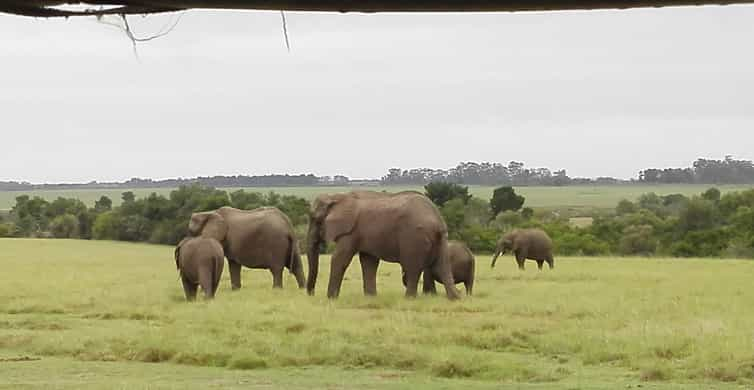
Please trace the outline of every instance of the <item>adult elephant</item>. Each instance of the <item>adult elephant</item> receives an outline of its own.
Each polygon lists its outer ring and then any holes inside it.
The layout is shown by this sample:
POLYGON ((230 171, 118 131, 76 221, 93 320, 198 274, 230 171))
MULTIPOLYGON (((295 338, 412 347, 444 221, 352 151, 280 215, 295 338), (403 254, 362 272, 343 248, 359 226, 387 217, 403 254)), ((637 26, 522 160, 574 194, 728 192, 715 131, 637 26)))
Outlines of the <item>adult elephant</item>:
MULTIPOLYGON (((458 299, 460 295, 454 284, 448 257, 447 242, 447 227, 435 205, 425 196, 416 192, 405 192, 391 194, 368 191, 357 191, 348 193, 320 195, 312 202, 308 235, 308 249, 309 273, 307 288, 309 294, 313 296, 318 274, 320 248, 323 242, 335 242, 335 250, 332 256, 328 295, 329 299, 338 297, 345 272, 355 254, 359 254, 363 278, 363 288, 365 295, 376 295, 376 275, 380 259, 400 263, 406 275, 406 296, 413 297, 417 295, 417 287, 420 273, 425 269, 437 274, 445 288, 448 299, 458 299)), ((430 292, 430 284, 435 282, 430 278, 425 278, 424 291, 430 292)))
POLYGON ((305 280, 302 263, 295 234, 290 220, 283 212, 273 207, 264 207, 251 210, 241 210, 229 207, 223 207, 213 211, 194 213, 189 224, 189 231, 192 236, 214 238, 222 244, 228 262, 231 279, 231 285, 234 290, 241 288, 241 267, 270 270, 273 276, 273 288, 282 288, 283 269, 287 268, 296 278, 299 288, 303 288, 305 280))
POLYGON ((498 242, 492 262, 491 266, 494 268, 497 259, 499 255, 504 254, 508 251, 512 251, 515 256, 519 269, 524 271, 524 263, 526 259, 531 259, 536 261, 540 270, 542 269, 544 261, 548 263, 550 269, 554 268, 554 259, 552 254, 553 248, 553 242, 546 232, 540 229, 517 229, 502 236, 498 242))

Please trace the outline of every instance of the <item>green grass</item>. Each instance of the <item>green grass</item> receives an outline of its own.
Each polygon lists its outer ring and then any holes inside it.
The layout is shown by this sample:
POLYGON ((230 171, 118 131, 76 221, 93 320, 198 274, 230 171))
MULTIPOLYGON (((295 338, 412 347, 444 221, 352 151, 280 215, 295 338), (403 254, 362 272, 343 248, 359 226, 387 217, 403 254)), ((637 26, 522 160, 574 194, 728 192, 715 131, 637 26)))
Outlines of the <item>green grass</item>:
POLYGON ((287 275, 283 291, 272 291, 269 272, 245 269, 243 290, 231 292, 226 272, 215 302, 184 303, 170 247, 107 242, 1 239, 0 244, 0 388, 138 388, 179 389, 207 387, 230 388, 470 388, 553 389, 656 388, 738 389, 754 386, 754 289, 754 262, 726 260, 621 259, 558 258, 555 270, 539 272, 531 265, 521 274, 509 257, 490 271, 487 257, 480 257, 474 297, 451 303, 441 297, 403 298, 399 267, 383 262, 380 268, 378 297, 363 297, 358 260, 351 265, 339 300, 330 302, 324 296, 328 276, 327 258, 323 259, 316 297, 307 297, 287 275), (15 361, 27 357, 42 360, 15 361))
MULTIPOLYGON (((520 187, 515 190, 526 197, 526 206, 540 208, 570 208, 579 209, 602 208, 613 208, 622 199, 635 199, 642 194, 649 192, 655 192, 661 195, 676 193, 688 195, 698 194, 710 187, 706 185, 624 185, 622 186, 580 186, 558 187, 520 187)), ((91 190, 31 191, 24 192, 0 191, 0 210, 9 209, 15 204, 15 197, 24 194, 40 196, 50 201, 58 197, 68 197, 77 198, 91 206, 102 194, 110 197, 116 205, 120 203, 121 194, 128 189, 104 190, 91 190)), ((352 187, 266 187, 268 188, 247 188, 248 191, 264 192, 273 191, 283 194, 292 194, 310 199, 321 193, 349 191, 352 187)), ((473 195, 486 200, 491 198, 494 188, 487 186, 470 186, 473 195)), ((392 186, 390 187, 353 187, 357 188, 390 191, 415 190, 424 191, 420 186, 392 186)), ((159 189, 131 189, 138 197, 144 197, 154 192, 168 196, 172 189, 163 188, 159 189)), ((721 191, 725 192, 748 189, 753 186, 720 186, 721 191)), ((225 189, 231 191, 236 189, 225 189)))

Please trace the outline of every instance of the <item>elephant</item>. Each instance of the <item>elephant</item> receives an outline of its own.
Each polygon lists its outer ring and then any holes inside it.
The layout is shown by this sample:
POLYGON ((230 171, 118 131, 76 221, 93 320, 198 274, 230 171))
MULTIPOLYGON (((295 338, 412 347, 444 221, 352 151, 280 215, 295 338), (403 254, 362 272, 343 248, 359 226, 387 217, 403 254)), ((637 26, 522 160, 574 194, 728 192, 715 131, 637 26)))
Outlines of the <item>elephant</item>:
POLYGON ((174 254, 176 264, 183 286, 186 299, 191 301, 196 299, 198 285, 202 288, 206 299, 213 299, 217 290, 224 267, 224 250, 218 241, 210 238, 196 237, 189 237, 183 239, 176 247, 174 254))
MULTIPOLYGON (((309 272, 306 289, 310 295, 314 294, 318 271, 321 244, 325 242, 335 242, 335 248, 331 261, 331 269, 327 295, 331 299, 338 298, 346 269, 355 254, 359 254, 363 279, 363 290, 365 295, 377 295, 376 276, 380 259, 399 263, 406 274, 406 297, 416 297, 419 275, 426 269, 435 273, 444 285, 448 299, 454 300, 461 297, 454 285, 447 248, 448 234, 446 225, 436 206, 423 194, 410 191, 393 194, 370 191, 354 191, 348 193, 326 194, 319 195, 311 204, 307 249, 309 272)), ((429 292, 435 281, 428 277, 424 284, 424 292, 429 292)))
MULTIPOLYGON (((460 241, 450 240, 448 244, 449 259, 455 284, 464 283, 466 294, 470 296, 473 294, 473 289, 475 273, 475 259, 471 251, 466 244, 460 241)), ((402 276, 404 288, 406 285, 406 275, 404 272, 402 276)), ((434 281, 441 281, 440 278, 433 274, 434 281)), ((425 272, 423 276, 426 279, 428 276, 425 272)), ((432 286, 434 290, 434 282, 432 286)))
POLYGON ((542 269, 544 261, 548 263, 550 269, 554 269, 554 261, 552 253, 553 245, 552 241, 545 231, 539 229, 517 229, 501 237, 497 244, 491 266, 494 268, 498 256, 506 253, 509 249, 514 253, 519 270, 524 270, 524 263, 526 259, 531 259, 536 261, 540 270, 542 269))
POLYGON ((303 288, 305 281, 303 267, 294 230, 289 218, 276 207, 263 207, 252 210, 241 210, 230 207, 222 207, 213 211, 193 213, 189 225, 189 235, 214 238, 221 243, 228 261, 232 290, 241 289, 241 266, 256 269, 269 269, 273 277, 273 288, 283 288, 283 269, 287 268, 295 276, 299 288, 303 288))

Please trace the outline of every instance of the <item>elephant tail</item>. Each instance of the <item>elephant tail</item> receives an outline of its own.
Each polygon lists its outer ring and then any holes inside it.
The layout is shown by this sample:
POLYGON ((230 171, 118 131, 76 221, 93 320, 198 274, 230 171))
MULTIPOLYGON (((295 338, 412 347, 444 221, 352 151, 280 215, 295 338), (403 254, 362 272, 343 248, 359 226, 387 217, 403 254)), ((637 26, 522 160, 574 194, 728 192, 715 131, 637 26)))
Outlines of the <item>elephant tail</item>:
POLYGON ((299 251, 297 242, 295 237, 289 237, 289 255, 287 261, 288 262, 287 266, 290 273, 295 274, 298 268, 302 265, 299 251))

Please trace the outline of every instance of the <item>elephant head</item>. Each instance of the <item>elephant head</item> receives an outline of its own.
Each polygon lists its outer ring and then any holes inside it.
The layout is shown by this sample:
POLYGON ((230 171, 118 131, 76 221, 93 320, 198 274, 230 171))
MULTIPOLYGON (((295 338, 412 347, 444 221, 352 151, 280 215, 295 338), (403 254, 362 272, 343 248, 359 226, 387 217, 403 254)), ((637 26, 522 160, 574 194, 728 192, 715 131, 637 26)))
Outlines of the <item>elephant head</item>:
POLYGON ((497 243, 496 248, 492 262, 491 267, 494 268, 496 263, 497 258, 501 255, 503 255, 508 251, 514 249, 514 242, 516 235, 515 231, 505 235, 499 239, 497 243))
POLYGON ((194 237, 199 236, 214 239, 221 243, 224 243, 228 230, 228 226, 222 215, 215 211, 211 211, 207 212, 193 213, 189 225, 189 234, 194 237))
POLYGON ((318 273, 320 249, 322 242, 335 242, 341 237, 351 233, 355 228, 358 215, 357 201, 351 194, 335 194, 329 195, 325 194, 317 197, 312 203, 309 218, 309 228, 307 236, 307 255, 309 266, 309 274, 307 282, 307 291, 309 295, 313 295, 318 273))

